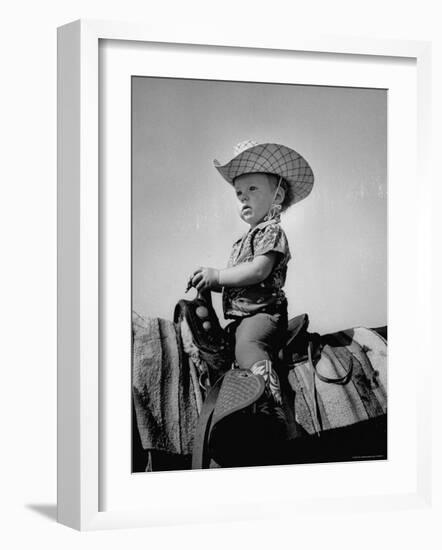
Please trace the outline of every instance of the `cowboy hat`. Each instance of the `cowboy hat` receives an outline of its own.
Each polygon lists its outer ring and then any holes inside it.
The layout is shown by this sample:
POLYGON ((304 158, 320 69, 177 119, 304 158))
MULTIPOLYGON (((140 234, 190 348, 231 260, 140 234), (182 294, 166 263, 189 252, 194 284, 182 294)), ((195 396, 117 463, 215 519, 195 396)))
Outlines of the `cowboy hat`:
POLYGON ((214 163, 215 167, 226 181, 233 185, 234 179, 240 175, 257 172, 274 174, 283 178, 287 184, 286 197, 283 206, 287 207, 300 201, 309 195, 313 187, 314 175, 307 161, 297 152, 283 145, 272 143, 259 144, 251 139, 240 143, 234 148, 234 158, 222 166, 215 158, 214 163))

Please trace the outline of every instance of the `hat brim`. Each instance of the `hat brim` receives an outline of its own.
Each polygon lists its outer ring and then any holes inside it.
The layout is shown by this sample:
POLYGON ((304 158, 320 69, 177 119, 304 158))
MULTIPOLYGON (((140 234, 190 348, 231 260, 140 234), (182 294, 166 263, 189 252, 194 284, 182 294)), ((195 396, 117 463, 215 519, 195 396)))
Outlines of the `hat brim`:
POLYGON ((307 197, 313 188, 314 178, 313 172, 307 161, 298 153, 294 150, 283 145, 271 143, 257 145, 242 152, 225 165, 220 165, 214 160, 215 167, 225 180, 229 183, 233 185, 234 179, 239 176, 244 174, 260 172, 273 174, 283 177, 289 186, 291 199, 287 206, 297 203, 307 197))

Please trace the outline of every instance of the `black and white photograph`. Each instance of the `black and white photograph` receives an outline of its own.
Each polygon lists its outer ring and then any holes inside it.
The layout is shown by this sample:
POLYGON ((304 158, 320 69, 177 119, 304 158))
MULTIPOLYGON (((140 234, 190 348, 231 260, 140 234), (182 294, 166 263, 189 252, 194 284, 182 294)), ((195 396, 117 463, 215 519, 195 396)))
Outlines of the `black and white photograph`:
POLYGON ((387 89, 378 89, 132 76, 132 159, 132 472, 143 472, 360 461, 387 459, 387 292, 388 288, 387 211, 387 89))
POLYGON ((2 549, 140 548, 194 550, 317 548, 326 550, 441 549, 442 485, 441 386, 438 345, 442 328, 442 278, 440 152, 442 128, 442 42, 439 1, 387 2, 252 0, 138 2, 136 1, 6 2, 3 12, 2 161, 2 355, 2 549))

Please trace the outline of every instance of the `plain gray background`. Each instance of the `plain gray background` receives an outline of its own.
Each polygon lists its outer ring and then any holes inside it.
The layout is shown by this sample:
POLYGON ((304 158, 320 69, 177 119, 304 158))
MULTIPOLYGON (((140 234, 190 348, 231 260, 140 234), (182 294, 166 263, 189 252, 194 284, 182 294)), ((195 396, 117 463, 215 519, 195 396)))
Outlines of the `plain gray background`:
MULTIPOLYGON (((387 93, 382 90, 134 77, 132 83, 133 309, 142 315, 171 319, 174 305, 184 294, 188 274, 199 265, 222 268, 226 265, 232 243, 249 228, 239 218, 232 188, 212 166, 215 157, 223 164, 232 158, 234 144, 249 138, 262 142, 282 143, 295 149, 307 159, 315 173, 315 185, 310 196, 283 214, 282 225, 287 234, 293 258, 289 264, 286 286, 290 317, 305 311, 309 313, 312 329, 321 332, 360 325, 376 327, 387 323, 387 93)), ((215 295, 216 310, 221 313, 219 295, 215 295)), ((195 290, 186 295, 193 298, 195 290)))

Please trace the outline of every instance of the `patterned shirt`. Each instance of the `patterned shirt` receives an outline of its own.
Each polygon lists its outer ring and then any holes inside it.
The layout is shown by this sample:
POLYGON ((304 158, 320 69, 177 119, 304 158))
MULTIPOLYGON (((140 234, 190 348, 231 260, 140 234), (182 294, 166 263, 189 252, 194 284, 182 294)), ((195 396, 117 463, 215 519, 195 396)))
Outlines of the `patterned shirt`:
POLYGON ((243 287, 223 287, 223 311, 226 318, 231 318, 247 317, 259 312, 274 311, 286 303, 285 295, 282 289, 286 281, 287 264, 291 257, 287 238, 277 219, 273 219, 259 224, 244 235, 234 243, 227 267, 232 267, 242 263, 252 261, 255 257, 271 252, 277 252, 274 266, 268 277, 260 283, 243 287))

